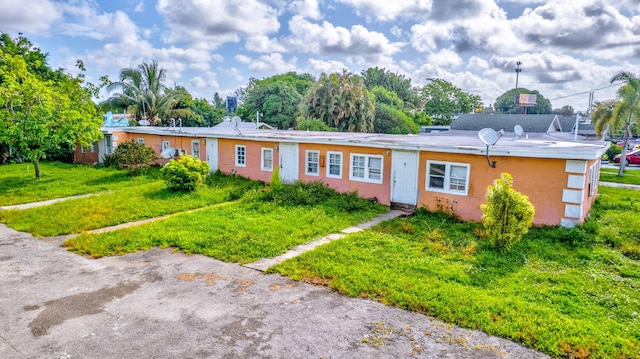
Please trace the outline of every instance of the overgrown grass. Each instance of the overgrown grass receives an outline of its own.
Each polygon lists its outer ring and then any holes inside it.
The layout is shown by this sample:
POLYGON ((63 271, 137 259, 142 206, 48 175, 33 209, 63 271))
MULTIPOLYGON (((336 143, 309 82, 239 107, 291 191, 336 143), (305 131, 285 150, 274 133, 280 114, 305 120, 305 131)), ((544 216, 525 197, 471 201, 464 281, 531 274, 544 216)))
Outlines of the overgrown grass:
MULTIPOLYGON (((480 329, 490 334, 507 338, 557 357, 594 358, 637 358, 640 354, 640 263, 603 244, 587 228, 569 229, 550 227, 532 229, 523 240, 506 253, 493 249, 488 243, 479 224, 461 222, 441 214, 420 211, 416 216, 385 222, 371 230, 358 233, 318 248, 270 269, 299 280, 329 285, 336 290, 347 295, 374 299, 383 303, 431 315, 468 328, 480 329)), ((604 220, 610 216, 605 206, 598 220, 604 220)), ((597 206, 604 206, 607 201, 603 199, 597 206)))
POLYGON ((614 168, 601 168, 600 173, 600 181, 607 182, 621 183, 630 184, 640 185, 640 170, 631 170, 627 169, 622 177, 617 177, 618 169, 614 168))
POLYGON ((71 164, 59 162, 45 162, 40 162, 41 174, 41 179, 35 179, 34 169, 31 163, 10 164, 0 165, 0 206, 20 204, 90 193, 96 193, 128 186, 137 183, 142 177, 131 177, 124 171, 96 166, 71 164))
POLYGON ((263 186, 258 182, 253 182, 243 178, 216 174, 208 177, 208 184, 191 193, 170 192, 164 183, 157 175, 157 171, 154 175, 136 177, 140 183, 115 190, 101 195, 64 201, 52 205, 21 210, 0 211, 0 221, 17 230, 28 232, 40 237, 82 232, 87 230, 106 227, 119 224, 203 207, 240 198, 247 189, 263 186))
MULTIPOLYGON (((192 213, 185 213, 164 220, 107 233, 97 234, 84 234, 66 241, 64 246, 75 252, 94 257, 123 254, 147 249, 154 246, 165 247, 175 247, 185 252, 202 254, 226 261, 244 263, 255 261, 262 258, 276 256, 299 244, 308 242, 319 236, 339 231, 347 227, 370 219, 385 209, 381 206, 359 199, 354 210, 354 195, 342 195, 334 194, 311 205, 290 204, 283 205, 277 201, 264 200, 269 194, 259 189, 251 191, 243 201, 219 206, 192 213), (344 211, 348 207, 352 211, 344 211)), ((304 192, 304 185, 287 186, 287 191, 304 192)))

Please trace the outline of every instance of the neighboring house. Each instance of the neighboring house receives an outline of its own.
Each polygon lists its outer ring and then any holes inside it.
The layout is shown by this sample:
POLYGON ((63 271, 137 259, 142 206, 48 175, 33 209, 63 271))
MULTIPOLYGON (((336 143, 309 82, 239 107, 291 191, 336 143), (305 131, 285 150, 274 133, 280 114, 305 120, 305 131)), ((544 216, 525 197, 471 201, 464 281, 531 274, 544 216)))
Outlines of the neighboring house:
POLYGON ((510 114, 506 115, 498 114, 467 114, 459 117, 451 123, 451 130, 478 131, 483 128, 491 128, 497 131, 502 130, 506 132, 513 132, 515 125, 521 125, 525 133, 541 133, 550 134, 556 132, 563 132, 563 129, 556 114, 544 114, 540 115, 534 114, 530 115, 520 114, 510 114))
POLYGON ((272 130, 245 128, 242 123, 205 128, 183 128, 179 130, 159 127, 102 128, 106 138, 102 140, 113 148, 123 141, 142 140, 160 153, 165 140, 173 148, 183 148, 191 156, 197 148, 200 158, 207 161, 212 169, 269 182, 275 168, 279 168, 280 177, 284 182, 305 181, 320 181, 341 192, 356 191, 364 198, 375 198, 384 205, 400 204, 449 211, 466 220, 480 221, 482 215, 480 204, 485 203, 486 188, 505 171, 514 177, 514 188, 528 196, 536 209, 534 224, 572 226, 584 220, 597 193, 600 157, 608 147, 608 142, 573 140, 573 134, 562 132, 557 116, 525 115, 527 122, 520 123, 527 135, 519 136, 512 132, 514 121, 521 120, 517 114, 512 121, 496 120, 499 115, 471 115, 475 127, 469 130, 453 129, 456 122, 467 117, 463 115, 453 123, 451 131, 417 135, 400 135, 272 130), (477 130, 486 127, 507 131, 497 143, 489 148, 491 161, 496 161, 496 168, 489 166, 485 145, 478 139, 477 130), (483 123, 479 117, 496 116, 483 123))

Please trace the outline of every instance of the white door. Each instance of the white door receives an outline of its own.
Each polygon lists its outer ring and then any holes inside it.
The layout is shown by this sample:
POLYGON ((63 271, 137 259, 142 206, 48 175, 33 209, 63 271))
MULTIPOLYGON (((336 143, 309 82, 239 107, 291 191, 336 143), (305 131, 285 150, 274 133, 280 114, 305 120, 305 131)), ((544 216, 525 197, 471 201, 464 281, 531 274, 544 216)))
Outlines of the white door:
POLYGON ((218 170, 218 138, 206 138, 206 160, 210 167, 211 172, 214 172, 218 170))
POLYGON ((295 182, 298 178, 298 156, 299 149, 297 143, 279 143, 279 157, 280 173, 280 177, 284 183, 291 183, 295 182))
POLYGON ((391 201, 397 203, 412 205, 417 205, 418 189, 418 152, 414 151, 401 151, 395 150, 392 152, 391 195, 391 201))

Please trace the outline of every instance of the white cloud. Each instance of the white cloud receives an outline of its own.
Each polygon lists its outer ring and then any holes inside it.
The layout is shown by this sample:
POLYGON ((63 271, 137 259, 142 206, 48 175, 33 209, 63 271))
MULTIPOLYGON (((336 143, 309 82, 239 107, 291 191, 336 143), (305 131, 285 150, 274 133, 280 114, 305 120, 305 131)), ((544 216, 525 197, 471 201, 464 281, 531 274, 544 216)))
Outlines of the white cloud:
POLYGON ((10 31, 30 33, 38 33, 49 29, 53 23, 62 18, 62 12, 53 1, 47 0, 0 0, 0 23, 3 31, 10 31))
POLYGON ((168 42, 199 42, 206 43, 209 47, 214 48, 225 42, 236 42, 247 36, 266 35, 278 31, 280 25, 277 18, 278 13, 276 9, 256 0, 213 0, 209 1, 191 0, 158 0, 156 7, 157 11, 165 17, 166 24, 169 28, 166 38, 168 42))
POLYGON ((343 63, 339 61, 332 60, 328 61, 315 59, 312 58, 307 61, 308 67, 310 72, 316 75, 323 73, 329 73, 340 72, 344 69, 348 69, 348 67, 343 63))
POLYGON ((284 60, 280 53, 274 53, 272 54, 260 56, 259 59, 254 61, 248 65, 248 68, 253 71, 267 73, 272 74, 276 74, 283 73, 291 71, 297 71, 296 63, 298 58, 292 57, 288 62, 284 60))
POLYGON ((144 1, 140 1, 136 6, 134 9, 134 12, 143 12, 144 10, 144 1))
POLYGON ((489 68, 489 62, 476 56, 471 56, 467 63, 467 69, 472 70, 485 70, 489 68))
POLYGON ((401 37, 403 33, 403 29, 399 27, 394 25, 390 30, 391 34, 397 37, 401 37))
MULTIPOLYGON (((398 18, 402 18, 419 16, 430 11, 434 2, 431 0, 396 0, 392 1, 376 0, 338 0, 338 2, 354 7, 358 15, 377 20, 384 21, 390 21, 398 18)), ((434 1, 438 2, 439 0, 434 1)))
POLYGON ((239 62, 243 64, 248 64, 253 60, 249 57, 241 54, 236 54, 234 58, 239 62))
POLYGON ((190 85, 196 88, 201 88, 212 87, 214 88, 219 86, 216 74, 212 72, 208 72, 201 75, 192 78, 189 82, 190 85))
POLYGON ((287 48, 274 39, 270 39, 268 36, 262 35, 255 35, 248 38, 245 43, 245 48, 249 51, 264 53, 279 52, 286 52, 287 48))
POLYGON ((289 5, 289 9, 295 14, 308 18, 315 20, 321 19, 322 15, 319 9, 318 0, 293 0, 289 5))
POLYGON ((433 65, 446 68, 454 68, 460 66, 463 62, 461 58, 457 53, 450 49, 444 49, 437 53, 433 53, 428 56, 428 62, 433 65))

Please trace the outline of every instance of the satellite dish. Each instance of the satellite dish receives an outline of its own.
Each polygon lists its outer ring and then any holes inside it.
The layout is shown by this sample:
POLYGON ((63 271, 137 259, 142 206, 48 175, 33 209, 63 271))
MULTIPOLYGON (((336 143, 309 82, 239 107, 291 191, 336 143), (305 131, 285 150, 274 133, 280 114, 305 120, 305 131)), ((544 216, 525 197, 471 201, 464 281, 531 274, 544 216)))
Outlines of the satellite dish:
POLYGON ((174 157, 176 151, 177 150, 171 147, 168 147, 161 152, 160 157, 163 158, 168 159, 174 157))
POLYGON ((521 125, 515 125, 514 128, 514 132, 518 137, 522 136, 523 132, 523 129, 521 125))
POLYGON ((238 116, 233 116, 231 120, 231 122, 238 123, 242 122, 242 119, 238 116))
POLYGON ((498 139, 498 135, 496 131, 491 128, 482 128, 478 133, 478 137, 486 146, 493 145, 496 143, 498 139))
POLYGON ((150 121, 149 121, 145 119, 141 120, 140 119, 139 124, 142 126, 146 126, 150 125, 150 121))

